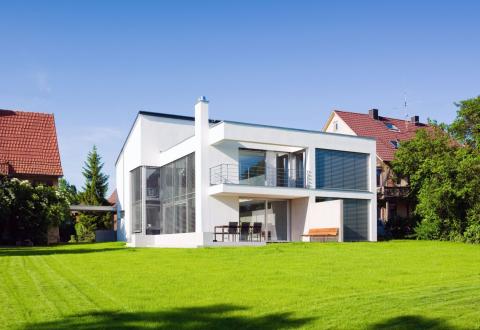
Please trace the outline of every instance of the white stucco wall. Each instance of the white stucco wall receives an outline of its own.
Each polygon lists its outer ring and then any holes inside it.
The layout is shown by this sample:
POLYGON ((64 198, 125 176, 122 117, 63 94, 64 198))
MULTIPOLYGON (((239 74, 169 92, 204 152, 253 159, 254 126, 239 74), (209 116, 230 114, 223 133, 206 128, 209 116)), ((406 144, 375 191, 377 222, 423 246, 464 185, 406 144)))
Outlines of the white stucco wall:
POLYGON ((117 226, 117 240, 122 241, 130 241, 131 237, 131 222, 127 220, 131 218, 131 205, 130 186, 131 182, 130 177, 130 171, 142 165, 141 158, 141 148, 142 142, 141 135, 141 121, 137 118, 120 154, 116 164, 116 173, 117 193, 119 205, 116 207, 124 211, 124 218, 118 219, 117 226))
POLYGON ((116 166, 117 188, 120 206, 125 212, 125 218, 119 222, 118 240, 127 240, 133 246, 191 247, 205 245, 213 240, 212 234, 214 225, 224 225, 231 221, 238 221, 238 201, 240 196, 246 196, 290 200, 290 238, 295 241, 301 240, 301 236, 309 226, 339 227, 338 201, 321 203, 315 203, 315 197, 357 198, 370 200, 370 215, 369 230, 370 240, 376 240, 375 140, 345 135, 269 127, 230 122, 224 122, 211 126, 208 122, 208 105, 203 104, 201 108, 196 107, 196 117, 202 121, 197 123, 191 120, 183 120, 143 115, 139 115, 120 155, 116 166), (238 164, 239 147, 267 150, 267 164, 272 167, 276 166, 273 151, 292 152, 305 149, 305 164, 314 189, 315 175, 315 148, 321 148, 366 153, 370 154, 369 183, 369 192, 306 189, 282 187, 255 187, 240 185, 226 185, 210 186, 210 168, 222 164, 238 164), (157 235, 134 234, 132 238, 129 221, 131 217, 130 200, 130 171, 139 166, 162 166, 195 151, 196 173, 196 233, 157 235))
MULTIPOLYGON (((308 234, 309 229, 316 228, 339 228, 339 241, 343 241, 343 200, 333 200, 329 201, 320 202, 316 203, 314 202, 309 205, 305 223, 303 231, 303 234, 308 234)), ((308 241, 308 238, 303 239, 308 241)))

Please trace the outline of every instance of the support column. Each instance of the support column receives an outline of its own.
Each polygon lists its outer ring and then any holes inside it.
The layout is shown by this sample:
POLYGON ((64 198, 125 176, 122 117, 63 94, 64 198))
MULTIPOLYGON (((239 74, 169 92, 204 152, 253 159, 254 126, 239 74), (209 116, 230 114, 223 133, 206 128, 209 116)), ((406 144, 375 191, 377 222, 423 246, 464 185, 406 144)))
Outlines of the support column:
POLYGON ((203 233, 207 231, 208 221, 207 191, 209 184, 209 173, 207 157, 209 138, 209 114, 208 103, 209 103, 205 97, 200 97, 195 104, 195 187, 195 218, 196 232, 199 233, 199 244, 203 246, 203 233))

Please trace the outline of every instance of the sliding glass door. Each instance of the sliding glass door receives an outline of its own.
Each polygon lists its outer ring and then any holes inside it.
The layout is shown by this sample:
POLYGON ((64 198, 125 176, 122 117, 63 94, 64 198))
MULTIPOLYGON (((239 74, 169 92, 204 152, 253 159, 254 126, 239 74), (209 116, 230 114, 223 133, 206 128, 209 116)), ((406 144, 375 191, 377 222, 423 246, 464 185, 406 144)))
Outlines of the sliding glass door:
POLYGON ((265 200, 253 199, 239 199, 239 215, 240 227, 242 223, 249 223, 251 227, 256 223, 261 223, 262 228, 261 233, 261 241, 288 241, 289 228, 288 205, 288 201, 265 200))

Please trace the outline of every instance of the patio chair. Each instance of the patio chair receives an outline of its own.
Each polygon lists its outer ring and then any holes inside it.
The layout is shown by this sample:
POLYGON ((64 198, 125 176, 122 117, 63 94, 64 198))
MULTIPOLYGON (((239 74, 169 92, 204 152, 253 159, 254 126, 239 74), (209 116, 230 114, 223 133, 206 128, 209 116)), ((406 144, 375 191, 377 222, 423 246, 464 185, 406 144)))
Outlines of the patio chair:
POLYGON ((233 239, 232 241, 236 241, 236 237, 238 234, 238 223, 236 222, 229 222, 228 229, 229 241, 230 239, 230 235, 232 235, 233 239))
POLYGON ((249 240, 250 230, 250 223, 248 222, 242 222, 240 228, 240 240, 243 241, 247 241, 249 240))
POLYGON ((262 223, 260 222, 254 222, 252 230, 252 241, 253 239, 253 235, 257 235, 258 242, 259 241, 261 241, 262 227, 262 223))

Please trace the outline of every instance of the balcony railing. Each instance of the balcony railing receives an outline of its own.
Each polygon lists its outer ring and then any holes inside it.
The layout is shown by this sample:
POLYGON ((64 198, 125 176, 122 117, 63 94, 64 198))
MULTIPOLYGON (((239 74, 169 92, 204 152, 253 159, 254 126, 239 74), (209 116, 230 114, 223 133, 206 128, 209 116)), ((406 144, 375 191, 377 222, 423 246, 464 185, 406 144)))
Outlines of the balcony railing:
POLYGON ((249 166, 244 166, 233 164, 221 164, 214 167, 210 168, 210 185, 225 184, 235 184, 256 186, 279 187, 310 188, 311 177, 309 171, 305 171, 302 169, 291 169, 287 170, 273 167, 249 166))
POLYGON ((381 187, 377 187, 377 194, 382 198, 387 198, 398 197, 402 198, 403 197, 407 197, 411 189, 407 186, 399 187, 389 187, 383 186, 381 187))

